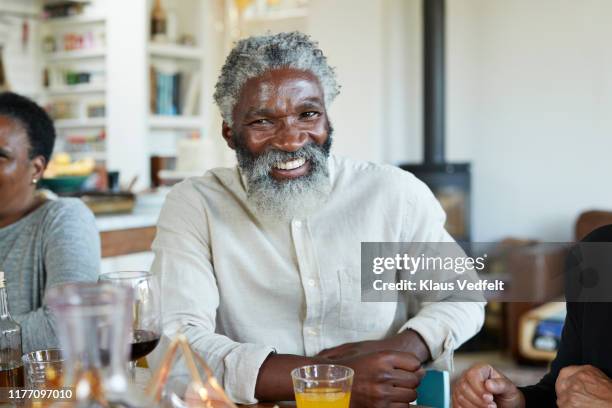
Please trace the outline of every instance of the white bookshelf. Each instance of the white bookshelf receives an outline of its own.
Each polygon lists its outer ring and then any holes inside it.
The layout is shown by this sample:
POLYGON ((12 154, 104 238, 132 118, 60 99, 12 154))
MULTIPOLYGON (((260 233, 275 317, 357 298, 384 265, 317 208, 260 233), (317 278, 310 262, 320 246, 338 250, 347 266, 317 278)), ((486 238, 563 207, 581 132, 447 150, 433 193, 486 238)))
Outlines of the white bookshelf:
POLYGON ((153 42, 150 37, 150 19, 153 0, 132 0, 123 2, 112 0, 109 4, 107 47, 108 83, 106 93, 108 102, 107 119, 107 165, 109 169, 120 171, 122 180, 128 180, 137 175, 139 180, 136 188, 148 187, 150 176, 150 156, 155 155, 171 156, 176 154, 176 145, 181 138, 190 137, 195 131, 207 138, 211 125, 212 88, 210 63, 216 56, 214 47, 223 42, 213 30, 215 22, 223 21, 223 3, 227 0, 161 0, 169 16, 168 26, 170 30, 172 19, 177 30, 176 36, 169 36, 164 42, 153 42), (160 72, 172 75, 177 72, 184 73, 179 80, 181 87, 188 85, 192 73, 199 73, 195 104, 191 104, 193 109, 174 115, 160 115, 158 109, 151 109, 152 102, 151 93, 157 91, 157 81, 151 82, 151 64, 160 72), (184 35, 190 35, 190 41, 185 41, 184 35))
POLYGON ((171 59, 183 59, 195 61, 201 61, 204 57, 204 49, 201 47, 182 45, 177 44, 149 43, 148 48, 149 54, 153 57, 159 57, 171 59))
POLYGON ((201 116, 185 116, 179 115, 173 116, 155 115, 151 115, 149 121, 151 128, 155 129, 174 130, 200 130, 204 125, 204 118, 201 116))
POLYGON ((101 24, 105 23, 106 18, 102 15, 86 15, 84 16, 76 16, 56 18, 42 20, 42 25, 46 27, 55 29, 64 28, 71 26, 84 25, 97 24, 101 24))
POLYGON ((49 62, 61 62, 95 58, 103 58, 106 54, 105 49, 100 48, 100 49, 77 50, 71 51, 61 51, 45 54, 45 59, 49 62))
MULTIPOLYGON (((210 42, 205 34, 209 20, 209 12, 212 1, 208 0, 162 0, 162 4, 168 15, 169 19, 174 19, 179 30, 174 33, 168 31, 168 38, 163 42, 157 42, 147 38, 147 75, 148 81, 152 81, 151 72, 148 68, 153 67, 161 73, 181 73, 181 87, 178 105, 179 112, 175 115, 165 115, 149 109, 148 122, 148 127, 151 134, 149 141, 151 154, 157 154, 162 150, 171 156, 177 153, 172 149, 167 149, 168 145, 175 145, 180 138, 191 134, 195 131, 199 132, 202 136, 206 136, 207 119, 204 98, 210 85, 206 79, 207 46, 210 42), (189 34, 194 41, 193 45, 180 44, 180 35, 189 34), (164 149, 156 143, 158 139, 157 134, 162 134, 167 138, 171 138, 172 143, 164 142, 164 149), (186 95, 191 92, 192 99, 186 95), (189 98, 191 103, 187 102, 189 98)), ((150 85, 147 93, 150 104, 153 90, 150 85)), ((150 18, 147 18, 147 37, 150 32, 150 18)), ((152 10, 153 0, 148 0, 148 11, 152 10)))
POLYGON ((75 85, 56 86, 48 88, 46 91, 48 95, 66 95, 85 94, 89 94, 104 93, 106 89, 104 84, 79 84, 75 85))
MULTIPOLYGON (((74 146, 69 144, 72 137, 85 135, 102 137, 106 132, 107 117, 87 117, 88 106, 98 106, 102 104, 107 108, 105 72, 107 51, 105 42, 106 32, 106 0, 88 0, 84 14, 80 15, 45 19, 40 21, 38 45, 40 49, 49 48, 48 42, 52 40, 53 52, 41 52, 40 57, 42 69, 46 71, 49 83, 42 90, 42 99, 46 105, 58 105, 65 104, 70 107, 73 118, 67 119, 57 119, 53 122, 58 133, 57 152, 64 150, 76 158, 90 157, 101 162, 106 161, 106 151, 99 151, 100 146, 105 147, 104 141, 96 142, 96 150, 89 142, 82 146, 74 146), (67 75, 78 73, 89 73, 91 82, 68 85, 67 75), (78 45, 66 43, 71 36, 80 36, 90 42, 85 49, 65 50, 78 45), (73 151, 80 148, 86 149, 83 151, 73 151), (97 73, 98 78, 94 77, 93 72, 97 73)), ((42 0, 41 5, 52 4, 51 0, 42 0)))
MULTIPOLYGON (((27 67, 33 67, 22 92, 34 96, 43 107, 59 101, 75 105, 69 109, 74 118, 54 120, 58 134, 56 153, 64 149, 76 158, 91 157, 98 161, 103 161, 108 169, 120 171, 122 180, 128 180, 137 175, 139 181, 135 189, 149 187, 149 156, 153 154, 172 155, 176 153, 176 143, 180 138, 193 136, 194 131, 223 143, 220 134, 220 117, 213 103, 212 92, 222 61, 226 54, 225 43, 224 6, 229 0, 162 0, 165 7, 174 14, 178 37, 166 43, 150 42, 149 25, 152 0, 89 0, 86 15, 47 19, 36 18, 32 26, 32 55, 27 58, 27 67), (175 64, 181 69, 197 71, 200 75, 196 108, 187 115, 166 116, 150 113, 149 65, 156 62, 175 64), (64 34, 93 31, 96 48, 64 52, 64 34), (92 73, 90 83, 68 85, 64 73, 92 73), (87 106, 105 103, 105 117, 87 117, 87 106), (68 144, 70 140, 83 139, 89 140, 82 146, 68 144), (44 68, 48 69, 48 87, 43 87, 44 68), (187 40, 179 38, 184 34, 190 34, 193 39, 187 40), (55 37, 55 46, 50 46, 49 37, 55 37)), ((27 0, 32 3, 32 13, 38 16, 49 0, 27 0)))
POLYGON ((106 126, 106 118, 99 117, 101 118, 91 118, 69 119, 58 119, 54 121, 56 129, 61 130, 75 129, 94 128, 102 128, 106 126))

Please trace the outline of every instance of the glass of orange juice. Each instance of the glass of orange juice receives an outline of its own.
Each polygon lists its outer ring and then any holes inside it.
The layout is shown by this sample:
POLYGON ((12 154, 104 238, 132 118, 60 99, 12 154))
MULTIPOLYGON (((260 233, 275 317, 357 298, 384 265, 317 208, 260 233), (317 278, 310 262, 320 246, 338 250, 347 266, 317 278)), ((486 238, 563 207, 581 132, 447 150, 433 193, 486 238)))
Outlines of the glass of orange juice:
POLYGON ((291 373, 294 387, 295 397, 298 408, 349 408, 351 392, 351 388, 353 380, 354 372, 351 368, 339 365, 327 364, 318 364, 316 365, 309 365, 294 369, 291 373))

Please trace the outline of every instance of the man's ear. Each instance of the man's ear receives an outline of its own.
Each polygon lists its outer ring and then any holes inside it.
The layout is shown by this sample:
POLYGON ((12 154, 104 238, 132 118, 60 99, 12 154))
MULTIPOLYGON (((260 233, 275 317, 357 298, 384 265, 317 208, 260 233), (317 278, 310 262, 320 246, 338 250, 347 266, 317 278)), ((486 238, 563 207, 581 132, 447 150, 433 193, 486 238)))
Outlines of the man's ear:
POLYGON ((226 142, 229 147, 233 150, 235 150, 235 143, 233 139, 233 132, 230 126, 224 121, 223 120, 222 127, 222 135, 226 142))

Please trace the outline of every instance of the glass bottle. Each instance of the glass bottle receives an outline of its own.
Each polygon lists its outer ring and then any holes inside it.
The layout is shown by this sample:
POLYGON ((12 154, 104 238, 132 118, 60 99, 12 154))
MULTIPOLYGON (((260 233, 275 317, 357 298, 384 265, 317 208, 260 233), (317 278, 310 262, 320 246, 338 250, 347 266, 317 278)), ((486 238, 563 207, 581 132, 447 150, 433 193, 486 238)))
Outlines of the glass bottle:
POLYGON ((167 18, 166 13, 161 4, 161 0, 156 0, 152 11, 151 18, 151 41, 163 41, 166 39, 167 29, 167 18))
POLYGON ((128 361, 132 336, 131 325, 132 292, 130 288, 104 283, 70 283, 50 288, 47 302, 55 317, 59 340, 64 353, 64 387, 73 387, 75 401, 71 406, 81 408, 155 407, 155 405, 145 398, 144 393, 129 381, 127 374, 128 361))
POLYGON ((4 272, 0 272, 0 387, 23 387, 24 383, 24 372, 22 358, 21 327, 17 322, 13 320, 9 312, 7 295, 4 272))

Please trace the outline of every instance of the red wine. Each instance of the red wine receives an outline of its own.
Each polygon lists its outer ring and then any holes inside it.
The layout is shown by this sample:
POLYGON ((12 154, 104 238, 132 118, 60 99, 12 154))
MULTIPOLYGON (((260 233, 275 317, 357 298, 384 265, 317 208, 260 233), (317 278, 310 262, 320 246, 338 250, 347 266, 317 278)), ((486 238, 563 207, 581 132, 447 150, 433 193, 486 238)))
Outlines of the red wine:
POLYGON ((134 361, 149 354, 158 344, 160 340, 160 335, 161 334, 146 330, 135 330, 134 335, 131 346, 131 354, 130 359, 134 361))

